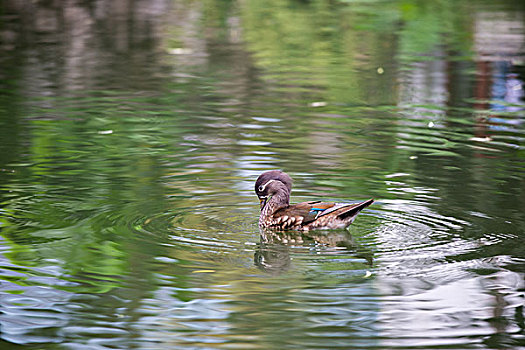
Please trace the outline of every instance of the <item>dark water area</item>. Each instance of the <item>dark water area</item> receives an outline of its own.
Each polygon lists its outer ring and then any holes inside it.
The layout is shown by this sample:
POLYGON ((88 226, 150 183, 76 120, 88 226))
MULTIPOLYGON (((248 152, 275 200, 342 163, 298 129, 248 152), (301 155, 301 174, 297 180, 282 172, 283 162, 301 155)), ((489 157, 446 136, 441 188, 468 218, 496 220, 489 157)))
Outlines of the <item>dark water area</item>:
POLYGON ((525 349, 525 105, 525 6, 519 1, 203 1, 3 1, 0 6, 0 349, 525 349), (259 173, 281 168, 294 178, 293 202, 309 200, 355 201, 376 198, 347 230, 275 233, 258 230, 259 204, 252 187, 259 173))

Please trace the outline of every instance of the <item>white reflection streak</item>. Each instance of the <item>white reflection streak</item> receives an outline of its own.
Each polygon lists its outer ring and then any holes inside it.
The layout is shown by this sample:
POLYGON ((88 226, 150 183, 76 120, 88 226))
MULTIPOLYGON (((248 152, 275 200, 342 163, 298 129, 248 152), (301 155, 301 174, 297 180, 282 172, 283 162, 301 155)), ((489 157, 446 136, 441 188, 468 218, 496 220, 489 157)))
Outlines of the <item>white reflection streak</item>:
POLYGON ((517 290, 524 287, 524 275, 508 271, 501 271, 487 276, 478 276, 468 279, 461 279, 441 285, 433 285, 427 289, 423 289, 423 284, 413 279, 376 278, 376 287, 385 295, 392 294, 392 285, 395 284, 399 295, 382 297, 381 308, 378 319, 381 329, 384 346, 414 346, 463 344, 466 337, 476 337, 504 333, 510 333, 519 331, 518 326, 511 324, 504 325, 490 320, 503 316, 512 319, 516 308, 523 304, 523 296, 517 290))

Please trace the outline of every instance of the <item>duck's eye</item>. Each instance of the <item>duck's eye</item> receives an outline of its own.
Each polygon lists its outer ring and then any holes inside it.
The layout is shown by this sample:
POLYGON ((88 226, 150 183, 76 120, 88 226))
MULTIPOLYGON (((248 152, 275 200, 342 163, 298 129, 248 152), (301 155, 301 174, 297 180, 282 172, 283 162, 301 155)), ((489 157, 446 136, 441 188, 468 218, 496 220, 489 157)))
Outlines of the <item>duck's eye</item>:
POLYGON ((259 192, 263 192, 264 191, 264 187, 263 186, 259 186, 258 190, 259 192))

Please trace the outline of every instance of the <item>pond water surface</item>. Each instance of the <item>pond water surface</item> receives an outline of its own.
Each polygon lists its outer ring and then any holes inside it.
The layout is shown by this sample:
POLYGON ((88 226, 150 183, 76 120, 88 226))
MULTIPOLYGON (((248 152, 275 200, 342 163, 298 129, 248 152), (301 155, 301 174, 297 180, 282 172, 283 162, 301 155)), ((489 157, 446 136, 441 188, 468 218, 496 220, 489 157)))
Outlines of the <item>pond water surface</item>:
POLYGON ((525 120, 523 85, 525 78, 525 7, 517 1, 207 1, 155 1, 128 2, 33 2, 5 1, 0 14, 0 349, 525 349, 524 295, 525 291, 525 120), (277 234, 258 230, 259 205, 252 186, 261 171, 281 168, 294 178, 293 202, 314 199, 341 201, 375 200, 347 230, 277 234))

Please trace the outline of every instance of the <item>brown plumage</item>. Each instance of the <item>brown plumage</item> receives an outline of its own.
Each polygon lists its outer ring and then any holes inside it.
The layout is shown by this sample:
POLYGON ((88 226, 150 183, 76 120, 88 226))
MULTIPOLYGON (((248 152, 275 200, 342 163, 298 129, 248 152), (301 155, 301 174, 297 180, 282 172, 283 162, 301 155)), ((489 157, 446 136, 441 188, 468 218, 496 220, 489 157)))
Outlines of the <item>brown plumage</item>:
POLYGON ((360 211, 375 201, 371 199, 355 204, 347 203, 336 203, 316 201, 304 202, 292 205, 289 204, 290 195, 292 187, 292 179, 284 172, 277 170, 272 170, 264 173, 259 176, 255 184, 255 191, 260 200, 261 208, 261 212, 259 220, 259 227, 268 228, 279 230, 297 230, 326 229, 334 229, 345 228, 351 224, 360 211))

